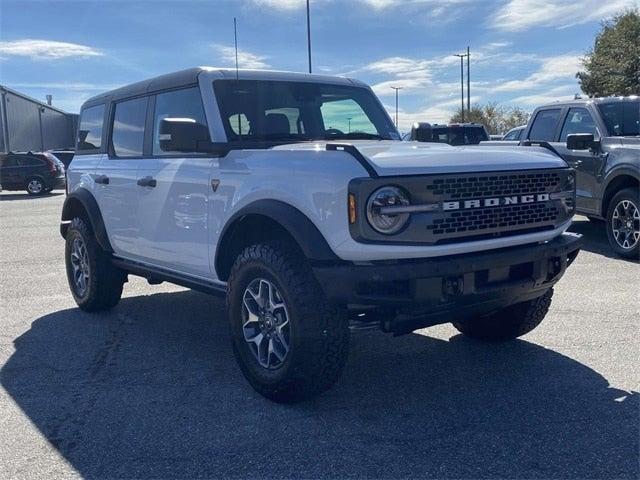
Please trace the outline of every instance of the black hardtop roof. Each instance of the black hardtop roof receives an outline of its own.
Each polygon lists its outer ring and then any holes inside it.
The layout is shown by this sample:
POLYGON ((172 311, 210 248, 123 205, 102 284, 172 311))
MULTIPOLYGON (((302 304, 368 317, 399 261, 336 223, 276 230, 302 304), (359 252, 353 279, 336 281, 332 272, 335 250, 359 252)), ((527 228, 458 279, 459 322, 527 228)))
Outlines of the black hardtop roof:
MULTIPOLYGON (((89 99, 84 103, 82 108, 94 105, 162 90, 182 87, 197 84, 199 75, 203 72, 212 71, 219 72, 223 77, 234 78, 237 70, 233 69, 206 67, 195 67, 155 77, 128 85, 100 94, 89 99)), ((293 80, 316 81, 324 83, 334 83, 361 86, 366 86, 359 81, 347 78, 305 73, 282 72, 262 70, 251 70, 239 69, 240 79, 262 78, 266 80, 293 80)))

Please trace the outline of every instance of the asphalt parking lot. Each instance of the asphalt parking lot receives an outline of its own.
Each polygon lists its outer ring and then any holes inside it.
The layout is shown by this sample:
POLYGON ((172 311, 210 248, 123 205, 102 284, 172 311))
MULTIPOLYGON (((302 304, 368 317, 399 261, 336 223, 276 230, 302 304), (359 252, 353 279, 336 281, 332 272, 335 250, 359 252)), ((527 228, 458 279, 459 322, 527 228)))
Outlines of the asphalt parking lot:
POLYGON ((252 392, 233 359, 221 300, 165 284, 156 287, 134 277, 125 287, 125 297, 112 313, 92 315, 77 310, 67 289, 58 221, 64 194, 32 198, 19 193, 0 193, 0 478, 119 477, 152 478, 274 478, 401 478, 412 477, 461 478, 639 478, 640 374, 640 265, 610 257, 603 231, 581 217, 571 229, 585 235, 585 248, 556 289, 552 310, 541 326, 521 340, 506 344, 489 345, 467 340, 448 324, 396 338, 377 332, 355 333, 346 372, 335 388, 312 402, 293 406, 275 405, 252 392))

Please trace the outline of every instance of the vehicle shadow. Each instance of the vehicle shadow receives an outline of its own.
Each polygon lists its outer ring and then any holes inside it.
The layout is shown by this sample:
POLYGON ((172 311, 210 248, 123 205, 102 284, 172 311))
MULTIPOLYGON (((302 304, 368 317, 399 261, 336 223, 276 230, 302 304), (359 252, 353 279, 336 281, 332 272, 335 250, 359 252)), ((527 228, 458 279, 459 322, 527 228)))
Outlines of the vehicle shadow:
POLYGON ((74 309, 52 313, 34 321, 30 330, 14 341, 16 350, 0 372, 0 383, 36 427, 83 477, 92 478, 274 478, 356 478, 457 477, 638 478, 638 394, 611 389, 606 379, 592 369, 554 351, 522 340, 504 344, 482 344, 457 335, 446 341, 415 334, 396 338, 377 332, 355 333, 346 373, 332 390, 312 401, 292 406, 274 404, 253 393, 234 362, 221 301, 190 291, 126 298, 109 314, 90 315, 74 309))
POLYGON ((30 195, 26 193, 7 193, 3 192, 0 196, 0 202, 8 201, 25 200, 32 200, 45 199, 59 196, 64 195, 64 191, 55 191, 46 194, 38 195, 30 195))
POLYGON ((615 254, 609 244, 605 228, 604 222, 594 222, 584 218, 574 219, 573 224, 569 227, 569 231, 581 234, 583 235, 583 245, 582 250, 587 251, 625 262, 632 262, 637 263, 637 260, 625 259, 615 254))

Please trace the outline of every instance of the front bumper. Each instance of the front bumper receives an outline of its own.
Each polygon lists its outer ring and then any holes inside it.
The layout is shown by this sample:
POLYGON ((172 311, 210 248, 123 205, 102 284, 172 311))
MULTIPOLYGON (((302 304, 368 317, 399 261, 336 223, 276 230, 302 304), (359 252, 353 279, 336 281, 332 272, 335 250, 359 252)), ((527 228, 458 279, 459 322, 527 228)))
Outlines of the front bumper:
POLYGON ((434 258, 353 264, 321 265, 314 266, 314 272, 326 295, 331 302, 349 306, 353 310, 365 310, 380 306, 385 313, 385 329, 400 333, 431 325, 464 319, 498 310, 507 306, 540 296, 560 279, 568 266, 577 257, 582 241, 580 235, 565 233, 550 241, 496 250, 434 258))

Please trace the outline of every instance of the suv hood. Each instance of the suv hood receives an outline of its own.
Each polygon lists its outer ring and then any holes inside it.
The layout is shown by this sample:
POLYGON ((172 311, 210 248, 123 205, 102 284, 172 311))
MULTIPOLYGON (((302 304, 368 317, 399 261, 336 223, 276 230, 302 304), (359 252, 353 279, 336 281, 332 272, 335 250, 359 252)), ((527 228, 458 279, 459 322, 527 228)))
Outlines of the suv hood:
POLYGON ((347 144, 355 146, 369 161, 379 176, 387 176, 452 173, 521 170, 548 168, 564 168, 568 165, 559 157, 544 148, 536 147, 509 147, 475 146, 453 147, 445 144, 395 141, 367 141, 355 141, 313 142, 283 145, 273 148, 277 150, 324 150, 327 144, 347 144))

